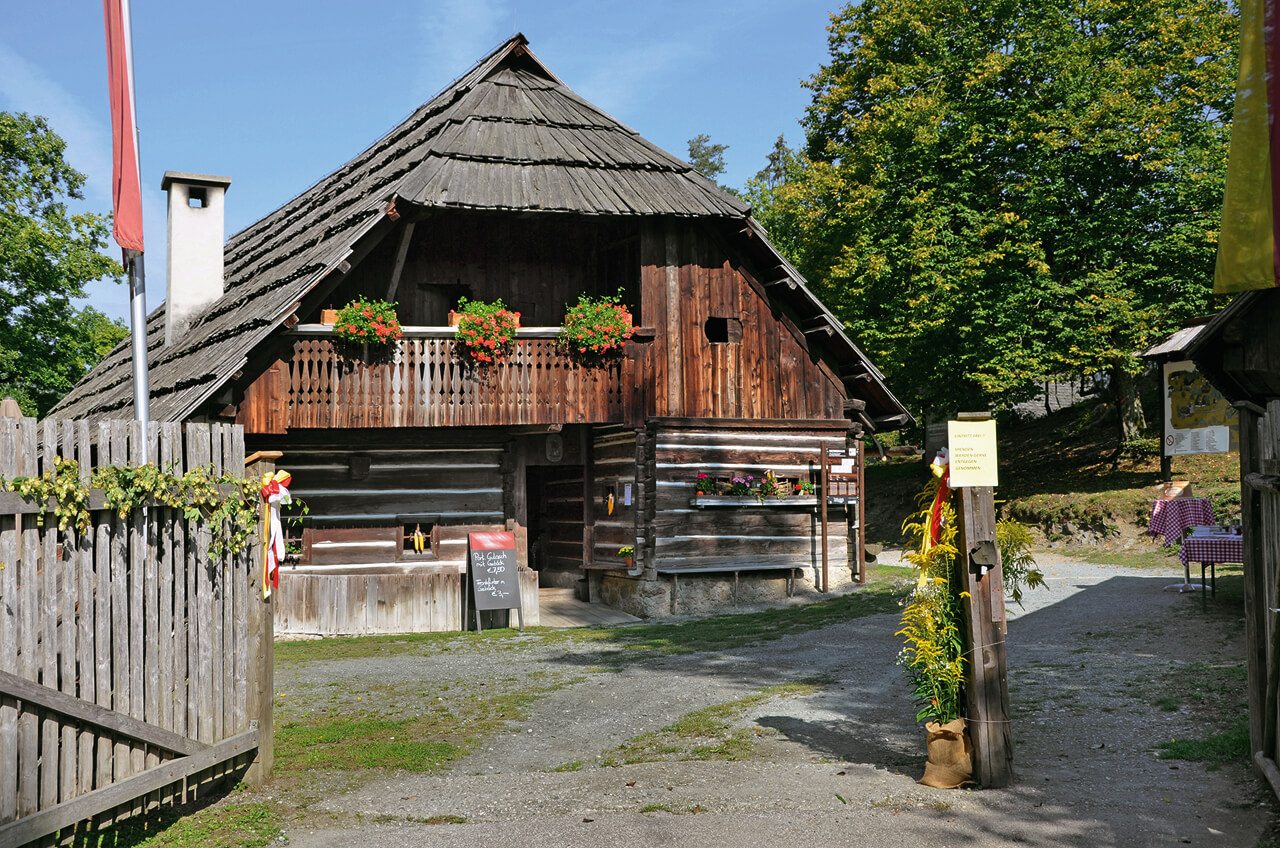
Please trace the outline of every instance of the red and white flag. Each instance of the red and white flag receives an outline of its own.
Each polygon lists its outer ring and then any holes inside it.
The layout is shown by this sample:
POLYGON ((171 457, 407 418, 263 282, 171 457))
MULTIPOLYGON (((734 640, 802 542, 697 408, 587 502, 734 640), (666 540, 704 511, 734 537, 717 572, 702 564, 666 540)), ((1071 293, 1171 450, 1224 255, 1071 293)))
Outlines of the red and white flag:
POLYGON ((127 251, 143 252, 143 225, 140 189, 140 174, 135 116, 129 0, 104 0, 113 151, 113 183, 112 188, 114 220, 113 234, 120 247, 127 251))

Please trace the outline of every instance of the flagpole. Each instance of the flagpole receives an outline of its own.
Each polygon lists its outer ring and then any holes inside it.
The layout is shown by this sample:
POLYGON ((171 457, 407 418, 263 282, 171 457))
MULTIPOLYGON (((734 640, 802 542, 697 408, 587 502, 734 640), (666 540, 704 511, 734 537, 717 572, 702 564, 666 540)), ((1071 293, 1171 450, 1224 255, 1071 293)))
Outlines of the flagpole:
POLYGON ((129 279, 134 402, 135 416, 141 427, 141 438, 135 454, 143 464, 149 461, 146 431, 150 420, 149 401, 149 380, 142 210, 129 0, 103 0, 106 36, 113 147, 113 233, 123 252, 123 263, 129 279))
POLYGON ((129 278, 133 371, 133 383, 136 417, 143 429, 143 438, 138 450, 142 464, 148 462, 146 428, 150 419, 149 406, 149 367, 147 349, 145 274, 143 252, 127 250, 124 255, 129 278))

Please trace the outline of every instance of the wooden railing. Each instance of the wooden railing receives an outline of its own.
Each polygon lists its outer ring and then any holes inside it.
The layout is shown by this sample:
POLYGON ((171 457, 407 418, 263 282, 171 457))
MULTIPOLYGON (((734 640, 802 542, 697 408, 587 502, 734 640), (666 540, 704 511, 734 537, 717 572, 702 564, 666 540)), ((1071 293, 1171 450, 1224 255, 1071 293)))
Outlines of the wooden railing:
POLYGON ((237 419, 249 432, 278 433, 297 428, 375 428, 619 422, 624 421, 623 359, 596 366, 583 366, 562 352, 546 331, 522 332, 506 362, 477 367, 459 357, 450 330, 408 332, 392 349, 365 353, 338 342, 328 333, 300 332, 294 338, 291 355, 268 370, 247 391, 237 419))

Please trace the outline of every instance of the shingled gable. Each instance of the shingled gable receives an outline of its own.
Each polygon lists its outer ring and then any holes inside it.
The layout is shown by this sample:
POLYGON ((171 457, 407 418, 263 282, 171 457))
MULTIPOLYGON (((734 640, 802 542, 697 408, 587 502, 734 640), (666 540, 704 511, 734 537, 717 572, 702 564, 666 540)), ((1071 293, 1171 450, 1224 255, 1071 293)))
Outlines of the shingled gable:
MULTIPOLYGON (((671 216, 738 220, 747 251, 786 278, 783 294, 801 317, 812 323, 843 365, 842 376, 860 383, 855 393, 869 397, 868 409, 883 428, 898 426, 910 420, 877 371, 808 289, 799 274, 775 251, 742 202, 572 92, 529 51, 524 36, 517 33, 365 151, 274 212, 233 236, 226 246, 226 292, 176 346, 165 347, 163 305, 148 318, 148 347, 152 379, 152 415, 159 420, 181 420, 191 415, 246 364, 248 355, 315 292, 374 247, 391 228, 390 204, 467 209, 538 211, 596 215, 671 216)), ((121 344, 52 410, 53 415, 91 419, 133 415, 128 346, 121 344)))

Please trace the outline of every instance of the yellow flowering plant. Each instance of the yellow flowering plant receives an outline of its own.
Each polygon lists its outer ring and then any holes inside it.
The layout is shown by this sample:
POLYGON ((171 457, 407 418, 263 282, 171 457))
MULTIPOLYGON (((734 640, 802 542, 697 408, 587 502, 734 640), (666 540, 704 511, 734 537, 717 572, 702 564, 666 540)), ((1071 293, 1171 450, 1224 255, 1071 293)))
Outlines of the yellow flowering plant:
POLYGON ((957 570, 958 555, 955 515, 949 504, 944 504, 940 538, 936 544, 926 545, 932 504, 938 491, 939 480, 934 476, 917 499, 918 510, 903 523, 903 533, 916 543, 906 557, 915 570, 916 582, 904 602, 900 629, 896 634, 905 640, 898 659, 914 686, 913 697, 919 708, 916 720, 944 724, 959 717, 961 692, 965 676, 965 662, 962 628, 962 593, 957 570))

